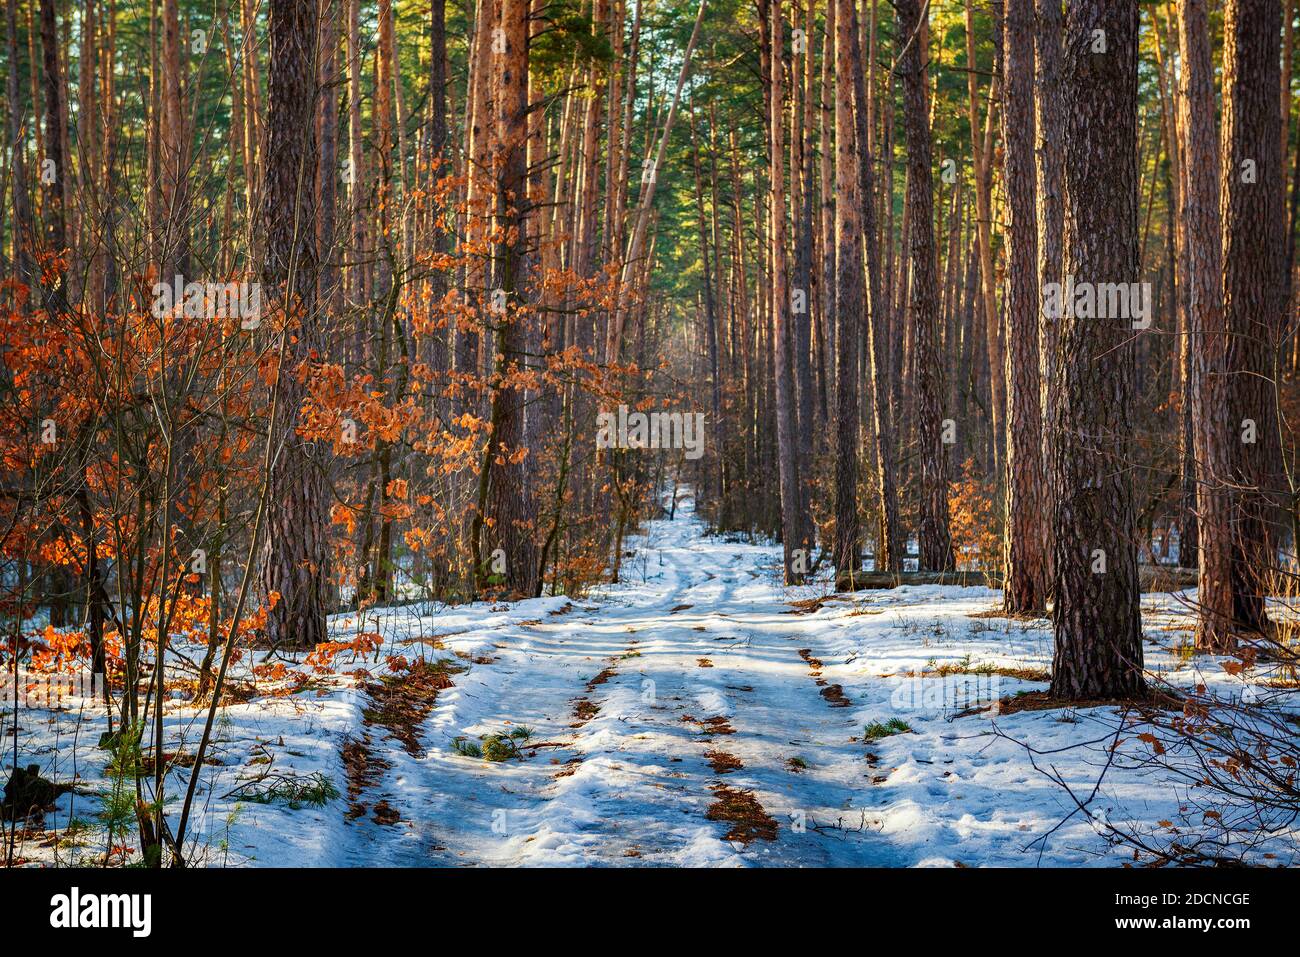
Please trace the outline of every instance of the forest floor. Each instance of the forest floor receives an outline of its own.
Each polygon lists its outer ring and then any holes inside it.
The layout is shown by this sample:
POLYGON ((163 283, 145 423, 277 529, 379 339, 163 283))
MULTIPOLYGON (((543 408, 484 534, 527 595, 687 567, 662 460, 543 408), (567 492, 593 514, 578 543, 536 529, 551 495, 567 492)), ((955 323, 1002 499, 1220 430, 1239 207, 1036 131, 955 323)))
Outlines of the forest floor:
MULTIPOLYGON (((624 568, 624 580, 580 600, 552 597, 510 604, 376 609, 334 621, 341 641, 365 632, 382 635, 381 648, 330 675, 290 660, 278 690, 222 708, 212 766, 204 768, 196 812, 197 863, 262 866, 309 865, 1116 866, 1136 860, 1109 829, 1133 829, 1159 847, 1219 824, 1191 785, 1170 769, 1151 766, 1143 714, 1114 708, 1023 709, 1045 685, 1053 645, 1047 621, 999 617, 1000 592, 983 588, 920 586, 836 596, 826 581, 791 589, 779 585, 780 549, 707 535, 684 492, 673 519, 651 522, 624 568), (1085 813, 1049 771, 1085 800, 1103 779, 1085 813)), ((111 780, 94 745, 103 723, 87 708, 19 711, 19 764, 38 763, 47 777, 78 785, 23 834, 19 856, 34 864, 102 861, 104 836, 94 821, 111 780)), ((1143 598, 1147 667, 1172 683, 1239 695, 1269 677, 1263 667, 1233 676, 1215 660, 1185 653, 1191 634, 1185 595, 1148 595, 1143 598)), ((1284 829, 1261 843, 1253 833, 1217 835, 1252 844, 1259 863, 1295 864, 1300 831, 1284 829)), ((167 711, 168 749, 187 754, 202 727, 201 714, 177 699, 167 711)), ((1300 695, 1287 692, 1269 706, 1297 710, 1300 695)), ((168 793, 183 793, 189 771, 176 769, 168 793)), ((179 800, 168 799, 169 820, 179 816, 179 800)))

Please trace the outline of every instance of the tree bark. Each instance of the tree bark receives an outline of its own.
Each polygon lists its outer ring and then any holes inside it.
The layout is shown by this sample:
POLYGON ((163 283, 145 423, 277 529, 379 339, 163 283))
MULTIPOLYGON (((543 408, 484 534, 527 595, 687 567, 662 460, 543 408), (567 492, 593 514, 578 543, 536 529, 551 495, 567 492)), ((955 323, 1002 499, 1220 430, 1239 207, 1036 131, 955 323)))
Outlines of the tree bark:
POLYGON ((66 182, 67 163, 63 148, 67 122, 54 0, 40 0, 42 58, 43 57, 46 157, 51 164, 52 182, 42 176, 44 195, 42 214, 49 251, 62 255, 67 245, 66 208, 67 189, 66 182))
POLYGON ((912 367, 915 379, 915 401, 920 473, 919 541, 921 570, 943 571, 954 567, 948 517, 946 455, 943 443, 943 404, 942 361, 940 354, 938 303, 932 184, 932 148, 924 58, 924 17, 920 0, 900 0, 895 5, 897 16, 897 70, 903 86, 904 125, 908 158, 907 201, 911 211, 911 270, 909 319, 913 343, 912 367))
POLYGON ((797 398, 792 363, 793 351, 786 243, 786 213, 784 175, 784 116, 781 0, 762 0, 768 8, 768 113, 770 249, 772 274, 771 280, 775 392, 775 402, 785 584, 796 584, 802 580, 801 568, 806 568, 807 555, 798 563, 795 552, 801 547, 805 518, 801 513, 797 468, 795 404, 797 398))
POLYGON ((835 351, 835 450, 834 504, 835 520, 833 550, 837 574, 854 573, 859 569, 859 523, 857 511, 857 476, 859 396, 857 383, 860 318, 863 312, 863 237, 861 224, 860 167, 856 137, 855 105, 851 83, 860 70, 854 38, 853 0, 835 0, 835 72, 837 91, 835 102, 835 207, 837 247, 836 258, 835 351))
POLYGON ((326 598, 329 581, 328 509, 324 451, 317 443, 301 440, 296 430, 305 389, 300 375, 315 350, 324 355, 325 339, 316 307, 317 266, 313 202, 314 176, 318 161, 314 117, 316 82, 315 48, 317 5, 315 0, 272 0, 270 7, 268 109, 262 230, 267 242, 262 275, 269 301, 281 311, 289 343, 285 346, 276 385, 276 404, 283 412, 283 419, 269 424, 282 447, 269 476, 268 542, 264 553, 262 583, 267 594, 279 594, 267 613, 267 633, 272 643, 308 648, 326 640, 326 598))
MULTIPOLYGON (((866 264, 865 275, 867 302, 867 335, 865 363, 872 402, 871 425, 876 467, 875 481, 879 521, 874 566, 876 571, 901 569, 905 550, 900 520, 896 479, 896 454, 894 412, 891 402, 890 371, 890 313, 888 299, 882 288, 875 177, 872 169, 871 132, 871 101, 864 83, 863 70, 854 72, 854 99, 859 165, 859 195, 866 264)), ((854 60, 861 63, 860 20, 855 6, 851 41, 855 47, 854 60)))
MULTIPOLYGON (((710 408, 715 435, 720 434, 722 412, 718 330, 718 310, 715 301, 713 262, 710 253, 710 235, 709 222, 706 218, 697 131, 692 109, 691 116, 691 135, 695 198, 703 273, 705 333, 708 352, 708 363, 710 382, 710 408)), ((724 494, 723 451, 721 444, 715 443, 714 455, 708 474, 708 495, 715 512, 715 522, 720 514, 724 494)))
POLYGON ((1231 536, 1226 484, 1232 431, 1228 416, 1226 367, 1227 335, 1223 309, 1219 203, 1220 179, 1210 38, 1205 0, 1184 0, 1179 5, 1180 75, 1179 109, 1186 135, 1186 190, 1182 196, 1182 217, 1187 235, 1188 267, 1184 283, 1188 300, 1186 332, 1196 388, 1190 389, 1199 549, 1197 645, 1205 650, 1221 653, 1231 650, 1234 601, 1231 572, 1231 536))
POLYGON ((1034 0, 1006 0, 1004 22, 1005 71, 1003 120, 1004 130, 1004 179, 1007 196, 1007 269, 1006 306, 1008 337, 1007 360, 1007 451, 1004 609, 1009 613, 1039 613, 1046 608, 1047 589, 1046 536, 1041 497, 1043 481, 1041 401, 1038 330, 1040 303, 1037 241, 1033 83, 1034 71, 1034 0))
POLYGON ((1265 631, 1269 627, 1264 601, 1277 565, 1275 554, 1281 508, 1286 507, 1277 411, 1278 347, 1286 310, 1282 192, 1286 177, 1280 156, 1279 60, 1280 6, 1279 0, 1227 0, 1224 15, 1222 236, 1224 263, 1224 308, 1229 338, 1227 363, 1230 379, 1230 425, 1236 433, 1230 440, 1232 479, 1237 491, 1233 517, 1233 568, 1237 623, 1245 631, 1265 631))
POLYGON ((320 296, 323 306, 332 313, 339 307, 335 297, 339 290, 338 269, 334 262, 336 242, 338 120, 338 95, 335 80, 338 39, 338 18, 335 13, 336 0, 322 0, 320 65, 318 81, 321 92, 317 116, 320 157, 316 176, 319 212, 317 237, 320 266, 320 296))
POLYGON ((501 237, 494 252, 499 287, 505 294, 504 310, 491 316, 496 332, 496 355, 489 441, 486 452, 487 494, 480 497, 474 537, 476 574, 482 575, 488 563, 479 546, 484 519, 491 528, 489 543, 501 548, 505 557, 504 585, 512 592, 524 596, 535 595, 538 571, 533 530, 534 513, 528 469, 534 468, 524 445, 525 388, 515 380, 526 362, 526 317, 523 306, 532 290, 528 244, 530 214, 527 192, 527 156, 529 0, 503 0, 501 10, 501 48, 494 54, 498 64, 492 79, 496 89, 496 134, 494 167, 499 170, 495 193, 497 232, 501 237))
MULTIPOLYGON (((7 71, 6 94, 8 111, 13 209, 13 260, 15 277, 29 286, 34 282, 32 268, 33 218, 26 174, 24 132, 18 70, 15 66, 7 71)), ((6 0, 7 55, 9 64, 18 64, 16 9, 16 0, 6 0)))
POLYGON ((1006 401, 1005 380, 1000 372, 1004 364, 1001 328, 997 309, 992 244, 992 155, 990 131, 992 124, 997 82, 996 68, 991 78, 984 133, 980 130, 978 103, 978 75, 976 67, 973 0, 966 0, 965 11, 968 77, 968 108, 976 197, 976 223, 979 245, 981 285, 986 336, 986 347, 990 371, 990 386, 992 441, 995 473, 1000 476, 1003 471, 1003 442, 1005 434, 1006 401))
POLYGON ((187 274, 189 266, 189 153, 186 122, 182 107, 183 70, 178 5, 178 0, 163 0, 161 120, 159 137, 162 214, 164 218, 160 268, 162 277, 169 277, 174 273, 187 274))
MULTIPOLYGON (((1059 320, 1058 363, 1054 385, 1060 396, 1054 421, 1055 442, 1049 471, 1054 499, 1055 577, 1053 696, 1062 699, 1118 699, 1144 693, 1132 464, 1135 348, 1128 319, 1080 318, 1068 307, 1059 320)), ((1065 99, 1072 105, 1064 121, 1065 240, 1063 273, 1081 282, 1137 282, 1137 57, 1138 10, 1136 0, 1070 0, 1066 20, 1063 73, 1065 99)))

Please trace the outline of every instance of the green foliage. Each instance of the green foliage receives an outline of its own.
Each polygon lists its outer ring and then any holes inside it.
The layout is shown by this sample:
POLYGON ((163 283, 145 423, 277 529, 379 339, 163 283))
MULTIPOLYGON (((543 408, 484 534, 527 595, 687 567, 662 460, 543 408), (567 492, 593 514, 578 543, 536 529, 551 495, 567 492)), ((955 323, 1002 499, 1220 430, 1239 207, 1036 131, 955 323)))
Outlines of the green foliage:
POLYGON ((530 727, 521 725, 513 728, 507 732, 502 732, 480 735, 479 743, 462 736, 453 739, 452 746, 457 753, 467 757, 480 758, 493 763, 503 762, 511 758, 522 757, 517 742, 530 740, 534 732, 530 727))
POLYGON ((452 746, 457 753, 463 756, 474 758, 483 758, 483 751, 479 744, 462 736, 453 739, 452 746))
POLYGON ((596 31, 586 7, 577 0, 555 0, 545 6, 545 22, 540 33, 532 38, 529 45, 529 58, 530 72, 535 79, 540 79, 541 90, 551 96, 560 91, 575 61, 580 64, 594 62, 607 65, 614 61, 613 45, 607 36, 596 31))
POLYGON ((501 735, 490 735, 483 738, 482 753, 484 759, 490 762, 502 762, 518 754, 518 750, 513 741, 509 737, 501 735))
POLYGON ((295 810, 305 806, 322 806, 340 795, 339 791, 329 779, 319 771, 306 776, 288 775, 277 775, 241 788, 241 799, 260 804, 283 804, 295 810))
POLYGON ((873 722, 864 728, 864 741, 873 742, 896 734, 912 732, 912 728, 905 722, 897 718, 892 718, 883 723, 873 722))

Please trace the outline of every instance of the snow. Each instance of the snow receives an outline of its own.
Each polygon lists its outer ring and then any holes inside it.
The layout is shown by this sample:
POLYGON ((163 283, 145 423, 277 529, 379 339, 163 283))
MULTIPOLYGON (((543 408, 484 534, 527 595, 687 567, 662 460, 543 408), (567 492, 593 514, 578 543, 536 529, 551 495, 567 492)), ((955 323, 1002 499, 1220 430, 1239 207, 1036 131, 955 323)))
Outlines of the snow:
MULTIPOLYGON (((650 522, 624 569, 626 580, 582 598, 550 597, 516 603, 441 607, 406 605, 333 620, 338 637, 377 630, 384 645, 373 659, 347 664, 300 693, 229 705, 220 710, 214 754, 222 766, 203 768, 191 834, 198 839, 197 861, 208 865, 897 866, 1118 866, 1132 860, 1131 850, 1113 845, 1104 822, 1159 833, 1162 820, 1193 827, 1187 782, 1140 759, 1146 747, 1128 733, 1088 815, 1076 812, 1070 796, 1031 763, 1031 755, 1085 797, 1098 779, 1119 717, 1115 708, 994 713, 981 709, 1000 698, 1047 685, 988 672, 993 668, 1043 674, 1051 664, 1052 638, 1047 622, 975 616, 997 608, 1001 593, 985 588, 921 586, 834 596, 827 580, 791 589, 779 584, 780 549, 707 536, 686 493, 671 520, 650 522), (423 753, 414 755, 363 716, 367 698, 346 672, 358 666, 382 675, 388 655, 443 657, 459 668, 422 725, 423 753), (249 803, 233 791, 269 759, 277 773, 326 776, 342 794, 320 807, 249 803), (751 794, 777 825, 776 840, 728 841, 729 822, 708 819, 717 784, 751 794), (390 765, 357 797, 369 811, 350 820, 342 745, 367 734, 372 754, 390 765), (518 757, 495 763, 459 753, 453 742, 523 728, 532 732, 518 757), (864 741, 866 726, 902 720, 912 730, 864 741), (710 766, 710 751, 732 755, 743 767, 721 774, 710 766), (379 824, 369 813, 382 800, 400 815, 396 824, 379 824), (837 684, 849 703, 839 708, 821 692, 837 684), (574 712, 581 698, 600 709, 585 721, 574 712), (827 598, 807 614, 790 601, 827 598)), ((19 762, 39 764, 47 778, 79 784, 46 818, 47 835, 58 838, 73 818, 93 823, 109 779, 95 744, 104 721, 89 701, 72 701, 71 709, 20 709, 19 762)), ((1190 628, 1184 595, 1143 596, 1148 668, 1184 687, 1200 682, 1221 694, 1242 694, 1250 677, 1232 677, 1215 661, 1179 653, 1190 628)), ((92 829, 76 843, 29 836, 19 854, 32 863, 69 863, 103 851, 103 834, 92 829)), ((166 713, 168 750, 191 750, 202 728, 202 712, 174 701, 166 713)), ((1281 865, 1295 862, 1298 832, 1283 828, 1255 849, 1281 865)), ((169 779, 167 813, 174 827, 189 771, 176 770, 169 779)), ((1300 700, 1273 693, 1276 706, 1294 709, 1300 700)))

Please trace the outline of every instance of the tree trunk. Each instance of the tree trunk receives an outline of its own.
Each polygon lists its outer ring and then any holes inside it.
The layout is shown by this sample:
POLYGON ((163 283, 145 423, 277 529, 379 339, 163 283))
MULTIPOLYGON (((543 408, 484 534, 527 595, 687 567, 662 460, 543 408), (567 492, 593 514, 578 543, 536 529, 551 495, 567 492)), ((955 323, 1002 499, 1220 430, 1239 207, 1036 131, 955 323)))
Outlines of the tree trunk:
POLYGON ((1184 283, 1188 299, 1187 334, 1196 387, 1190 391, 1199 540, 1198 647, 1220 654, 1231 649, 1234 605, 1231 575, 1231 548, 1227 491, 1229 445, 1233 436, 1228 414, 1225 360, 1227 345, 1222 293, 1222 248, 1220 243, 1219 174, 1210 34, 1204 0, 1184 0, 1179 6, 1181 80, 1178 99, 1182 125, 1186 132, 1186 190, 1182 196, 1182 217, 1187 236, 1188 268, 1184 283))
MULTIPOLYGON (((691 133, 694 187, 703 273, 705 330, 708 355, 711 418, 715 435, 720 435, 722 410, 718 334, 718 309, 715 301, 713 263, 710 253, 710 235, 709 222, 706 218, 697 132, 692 110, 691 115, 691 133)), ((723 450, 720 443, 715 442, 713 461, 708 472, 708 494, 716 523, 720 514, 724 493, 723 470, 723 450)))
POLYGON ((797 398, 792 363, 793 352, 790 295, 787 281, 786 216, 784 177, 784 116, 781 0, 761 0, 769 9, 767 38, 768 90, 769 202, 770 227, 769 236, 772 270, 771 288, 774 338, 775 411, 777 420, 778 472, 780 491, 785 584, 801 582, 808 555, 798 562, 795 553, 802 545, 806 519, 800 508, 801 498, 797 470, 795 402, 797 398))
POLYGON ((835 206, 837 247, 836 258, 835 353, 835 403, 836 437, 834 493, 835 522, 833 548, 836 570, 840 575, 859 570, 859 523, 857 511, 857 475, 859 398, 857 380, 860 319, 863 313, 863 237, 861 226, 860 166, 856 138, 855 106, 851 83, 860 70, 854 38, 853 0, 835 0, 835 70, 837 93, 835 100, 835 206))
POLYGON ((66 116, 55 7, 53 0, 40 0, 41 40, 43 57, 46 157, 50 164, 53 180, 48 180, 43 174, 44 198, 42 210, 46 238, 50 252, 62 255, 67 245, 67 235, 65 211, 67 163, 63 148, 66 129, 66 116))
POLYGON ((1047 541, 1041 497, 1043 483, 1041 402, 1038 330, 1040 310, 1036 221, 1035 145, 1033 92, 1034 62, 1034 0, 1006 0, 1004 22, 1005 73, 1003 118, 1004 132, 1004 179, 1007 197, 1007 265, 1006 308, 1008 333, 1007 354, 1007 449, 1004 608, 1009 613, 1038 613, 1046 609, 1047 587, 1047 541))
POLYGON ((946 457, 943 441, 943 390, 939 335, 938 299, 932 187, 932 150, 923 45, 923 12, 920 0, 901 0, 895 4, 898 20, 898 71, 903 87, 904 125, 908 158, 907 201, 911 211, 911 238, 910 326, 913 339, 912 366, 915 378, 916 420, 920 462, 920 510, 918 532, 921 570, 943 571, 954 567, 948 520, 946 457))
POLYGON ((796 424, 796 476, 799 492, 799 508, 802 524, 800 546, 809 555, 816 541, 815 526, 810 510, 815 472, 814 459, 814 391, 811 353, 813 340, 812 319, 815 294, 813 271, 815 228, 813 197, 813 153, 810 142, 813 117, 814 55, 811 39, 815 20, 815 0, 805 0, 803 7, 805 30, 801 51, 792 57, 792 87, 795 92, 792 108, 791 160, 791 216, 795 223, 795 286, 802 291, 801 309, 792 310, 793 373, 797 387, 796 424))
POLYGON ((977 231, 979 246, 987 355, 991 372, 990 381, 992 443, 995 471, 1000 477, 1004 466, 1002 445, 1005 428, 1006 405, 1005 380, 1000 372, 1004 363, 1001 332, 997 309, 992 244, 992 165, 990 129, 992 124, 997 81, 996 71, 991 79, 985 129, 981 135, 978 105, 978 75, 976 67, 973 0, 966 0, 965 11, 968 76, 968 113, 972 150, 977 209, 977 231))
POLYGON ((527 470, 534 468, 523 445, 525 420, 524 387, 516 380, 526 361, 526 327, 522 308, 532 290, 527 242, 530 211, 527 196, 528 30, 529 0, 502 0, 501 49, 495 56, 499 64, 492 78, 496 91, 496 158, 493 165, 499 170, 495 193, 497 231, 502 238, 494 251, 500 288, 505 294, 504 310, 490 317, 496 328, 496 380, 492 398, 491 431, 486 452, 487 490, 475 519, 475 571, 481 575, 488 562, 478 545, 485 518, 491 521, 491 542, 503 550, 505 558, 504 584, 511 592, 530 597, 536 592, 537 559, 532 530, 534 516, 527 470))
MULTIPOLYGON (((1132 463, 1135 348, 1128 319, 1079 317, 1067 307, 1059 320, 1058 363, 1053 387, 1060 395, 1053 426, 1056 437, 1049 472, 1054 494, 1055 578, 1053 696, 1062 699, 1115 699, 1144 694, 1132 463)), ((1063 273, 1079 282, 1137 282, 1137 49, 1138 15, 1136 0, 1070 0, 1066 19, 1063 71, 1065 102, 1073 104, 1064 121, 1065 244, 1063 273)))
MULTIPOLYGON (((24 159, 25 149, 18 68, 14 67, 7 71, 6 94, 8 111, 13 209, 13 258, 15 277, 27 285, 33 284, 32 267, 33 220, 24 159)), ((7 49, 8 63, 18 64, 16 10, 16 0, 6 0, 7 49)))
POLYGON ((1277 348, 1285 320, 1286 298, 1283 271, 1284 234, 1281 190, 1286 178, 1280 157, 1279 60, 1280 10, 1279 0, 1227 0, 1224 15, 1222 236, 1224 263, 1224 308, 1229 340, 1227 365, 1230 377, 1231 477, 1237 491, 1233 517, 1233 569, 1237 624, 1246 631, 1264 631, 1269 627, 1264 601, 1277 565, 1275 550, 1284 498, 1277 407, 1277 348))
MULTIPOLYGON (((366 263, 367 259, 365 217, 362 210, 366 184, 361 105, 361 75, 363 68, 363 58, 360 42, 360 0, 347 0, 348 106, 349 153, 346 174, 348 188, 349 214, 351 221, 351 259, 353 263, 348 280, 348 296, 351 304, 357 306, 368 298, 366 263)), ((361 361, 363 347, 359 341, 352 344, 351 357, 355 363, 361 361)))
POLYGON ((174 273, 187 274, 189 267, 189 153, 186 122, 182 106, 183 64, 178 7, 178 0, 163 0, 161 120, 159 136, 162 214, 164 218, 161 251, 161 276, 169 277, 174 273))
POLYGON ((328 506, 324 451, 317 443, 301 440, 296 430, 305 388, 298 374, 315 349, 324 355, 325 340, 316 307, 316 236, 313 207, 314 175, 318 163, 314 116, 316 81, 315 47, 317 7, 315 0, 272 0, 270 7, 268 109, 262 230, 267 245, 262 275, 271 304, 282 310, 288 341, 283 345, 276 400, 284 419, 269 426, 283 444, 269 478, 267 540, 261 581, 267 594, 279 594, 267 613, 267 632, 272 643, 308 648, 326 640, 326 597, 329 580, 328 506))
POLYGON ((322 0, 320 66, 318 80, 321 92, 317 116, 320 157, 316 176, 319 212, 317 241, 320 266, 320 297, 323 307, 333 315, 337 310, 336 294, 340 288, 335 260, 336 237, 338 122, 338 95, 335 80, 338 39, 338 19, 335 13, 336 0, 322 0))
MULTIPOLYGON (((868 316, 865 364, 872 403, 872 423, 876 470, 875 481, 879 519, 874 565, 876 571, 901 569, 905 550, 901 528, 896 483, 896 457, 894 411, 891 404, 890 371, 890 313, 888 299, 882 289, 876 208, 876 184, 872 168, 870 98, 864 83, 863 71, 859 69, 853 75, 859 166, 859 195, 866 264, 865 274, 868 316)), ((855 6, 851 41, 854 46, 854 62, 861 62, 859 19, 855 6)))
MULTIPOLYGON (((1061 282, 1063 218, 1062 158, 1064 110, 1061 72, 1063 15, 1060 0, 1036 0, 1035 92, 1036 196, 1039 296, 1048 283, 1061 282)), ((1043 482, 1039 491, 1039 505, 1047 541, 1043 553, 1045 587, 1050 591, 1053 579, 1050 530, 1054 505, 1046 472, 1056 437, 1051 427, 1054 420, 1057 397, 1053 387, 1058 324, 1043 314, 1040 301, 1039 324, 1039 359, 1040 415, 1042 422, 1042 444, 1043 482)))

